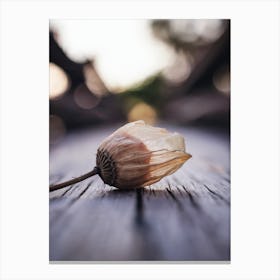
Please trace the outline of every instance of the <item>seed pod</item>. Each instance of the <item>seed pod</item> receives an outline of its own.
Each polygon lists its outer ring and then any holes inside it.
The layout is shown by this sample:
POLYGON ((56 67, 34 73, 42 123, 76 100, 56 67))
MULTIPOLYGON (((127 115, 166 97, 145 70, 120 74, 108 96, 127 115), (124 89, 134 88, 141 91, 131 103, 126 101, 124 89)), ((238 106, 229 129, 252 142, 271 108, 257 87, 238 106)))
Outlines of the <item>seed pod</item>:
POLYGON ((103 141, 98 149, 96 159, 96 164, 99 171, 99 175, 106 184, 122 189, 129 189, 147 186, 157 182, 164 177, 173 173, 189 159, 191 155, 185 152, 185 147, 184 138, 177 133, 169 133, 166 129, 153 127, 145 124, 145 121, 136 121, 125 125, 117 130, 103 141))

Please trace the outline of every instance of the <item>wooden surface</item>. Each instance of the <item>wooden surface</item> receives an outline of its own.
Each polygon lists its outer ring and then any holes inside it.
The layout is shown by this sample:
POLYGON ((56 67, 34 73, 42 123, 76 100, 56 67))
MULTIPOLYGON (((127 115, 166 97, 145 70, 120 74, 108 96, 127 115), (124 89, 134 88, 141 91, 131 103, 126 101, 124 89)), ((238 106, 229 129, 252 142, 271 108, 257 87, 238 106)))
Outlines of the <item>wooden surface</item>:
MULTIPOLYGON (((177 127, 159 124, 167 129, 181 133, 185 136, 187 149, 193 156, 184 166, 171 176, 165 178, 156 184, 139 191, 121 191, 104 184, 98 176, 86 180, 71 187, 50 193, 49 217, 50 233, 50 248, 49 255, 50 261, 230 261, 230 163, 229 138, 224 134, 209 130, 177 127)), ((50 183, 56 183, 79 176, 93 168, 95 164, 95 157, 97 148, 101 141, 119 126, 98 128, 73 133, 66 137, 61 143, 50 150, 50 183)))

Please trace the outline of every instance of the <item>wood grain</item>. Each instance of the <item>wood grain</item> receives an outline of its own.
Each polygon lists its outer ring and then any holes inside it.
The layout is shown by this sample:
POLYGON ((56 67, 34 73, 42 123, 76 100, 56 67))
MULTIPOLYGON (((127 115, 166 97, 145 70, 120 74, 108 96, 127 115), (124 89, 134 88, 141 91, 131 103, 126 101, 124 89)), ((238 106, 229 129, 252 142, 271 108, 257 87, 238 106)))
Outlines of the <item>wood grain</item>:
MULTIPOLYGON (((67 188, 50 193, 49 218, 50 234, 49 238, 50 252, 49 257, 50 261, 230 261, 230 187, 229 136, 216 131, 194 128, 183 128, 161 124, 161 126, 184 135, 186 140, 187 151, 193 155, 192 159, 186 162, 182 168, 172 175, 151 186, 141 190, 133 191, 121 191, 104 184, 98 176, 93 177, 67 188)), ((95 128, 69 134, 61 143, 50 150, 50 183, 57 183, 80 175, 92 169, 95 164, 95 154, 98 146, 102 140, 118 127, 95 128)))

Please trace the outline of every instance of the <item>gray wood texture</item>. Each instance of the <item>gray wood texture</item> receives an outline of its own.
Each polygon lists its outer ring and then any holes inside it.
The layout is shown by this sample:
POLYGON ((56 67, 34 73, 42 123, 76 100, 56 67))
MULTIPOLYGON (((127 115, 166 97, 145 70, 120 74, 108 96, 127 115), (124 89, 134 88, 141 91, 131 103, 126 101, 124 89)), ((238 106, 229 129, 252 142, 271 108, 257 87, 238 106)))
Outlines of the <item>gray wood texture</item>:
MULTIPOLYGON (((193 157, 188 161, 176 173, 163 179, 159 182, 142 190, 122 191, 104 184, 98 176, 93 177, 67 188, 52 192, 49 196, 49 261, 206 261, 230 261, 230 151, 229 136, 216 131, 196 128, 184 128, 160 124, 159 126, 181 133, 185 136, 187 150, 193 157)), ((58 145, 50 149, 50 184, 61 182, 81 175, 91 170, 95 165, 95 157, 97 149, 102 140, 114 131, 119 126, 105 127, 100 127, 77 132, 70 134, 58 145)))

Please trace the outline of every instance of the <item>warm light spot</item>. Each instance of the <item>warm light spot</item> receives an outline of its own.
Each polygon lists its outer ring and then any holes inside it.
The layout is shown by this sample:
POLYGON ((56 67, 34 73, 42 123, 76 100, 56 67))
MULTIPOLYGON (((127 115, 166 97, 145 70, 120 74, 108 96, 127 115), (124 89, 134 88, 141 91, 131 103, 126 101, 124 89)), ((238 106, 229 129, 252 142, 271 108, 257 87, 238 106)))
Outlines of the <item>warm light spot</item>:
POLYGON ((191 60, 192 58, 182 53, 181 53, 176 56, 176 58, 171 66, 166 68, 163 72, 163 74, 166 80, 172 83, 178 84, 184 81, 188 78, 190 74, 192 69, 191 60))
POLYGON ((106 95, 109 91, 104 83, 95 69, 94 65, 93 65, 90 63, 84 66, 84 70, 85 82, 88 88, 91 92, 91 93, 100 97, 106 95))
POLYGON ((69 86, 69 81, 67 75, 63 70, 63 69, 53 63, 50 63, 49 66, 49 93, 50 99, 55 99, 63 95, 68 88, 69 86))
POLYGON ((180 19, 176 20, 170 20, 170 27, 173 33, 183 41, 190 43, 195 43, 202 44, 206 43, 213 42, 218 39, 221 35, 224 29, 223 27, 222 20, 214 19, 189 19, 187 20, 180 19))
POLYGON ((49 124, 49 132, 50 144, 56 144, 60 141, 62 140, 65 135, 66 131, 66 129, 65 125, 63 121, 59 116, 55 115, 50 115, 49 124))
POLYGON ((74 100, 75 102, 80 108, 88 110, 92 109, 97 106, 100 100, 101 99, 97 96, 92 94, 92 92, 88 89, 86 85, 82 84, 75 89, 74 94, 74 100))
POLYGON ((138 120, 144 120, 147 124, 151 124, 151 125, 155 124, 157 118, 157 114, 154 108, 147 104, 143 102, 136 104, 130 111, 128 115, 128 121, 131 122, 138 120))
POLYGON ((213 76, 213 83, 217 90, 225 94, 229 94, 230 90, 230 76, 229 67, 222 67, 215 72, 213 76))

